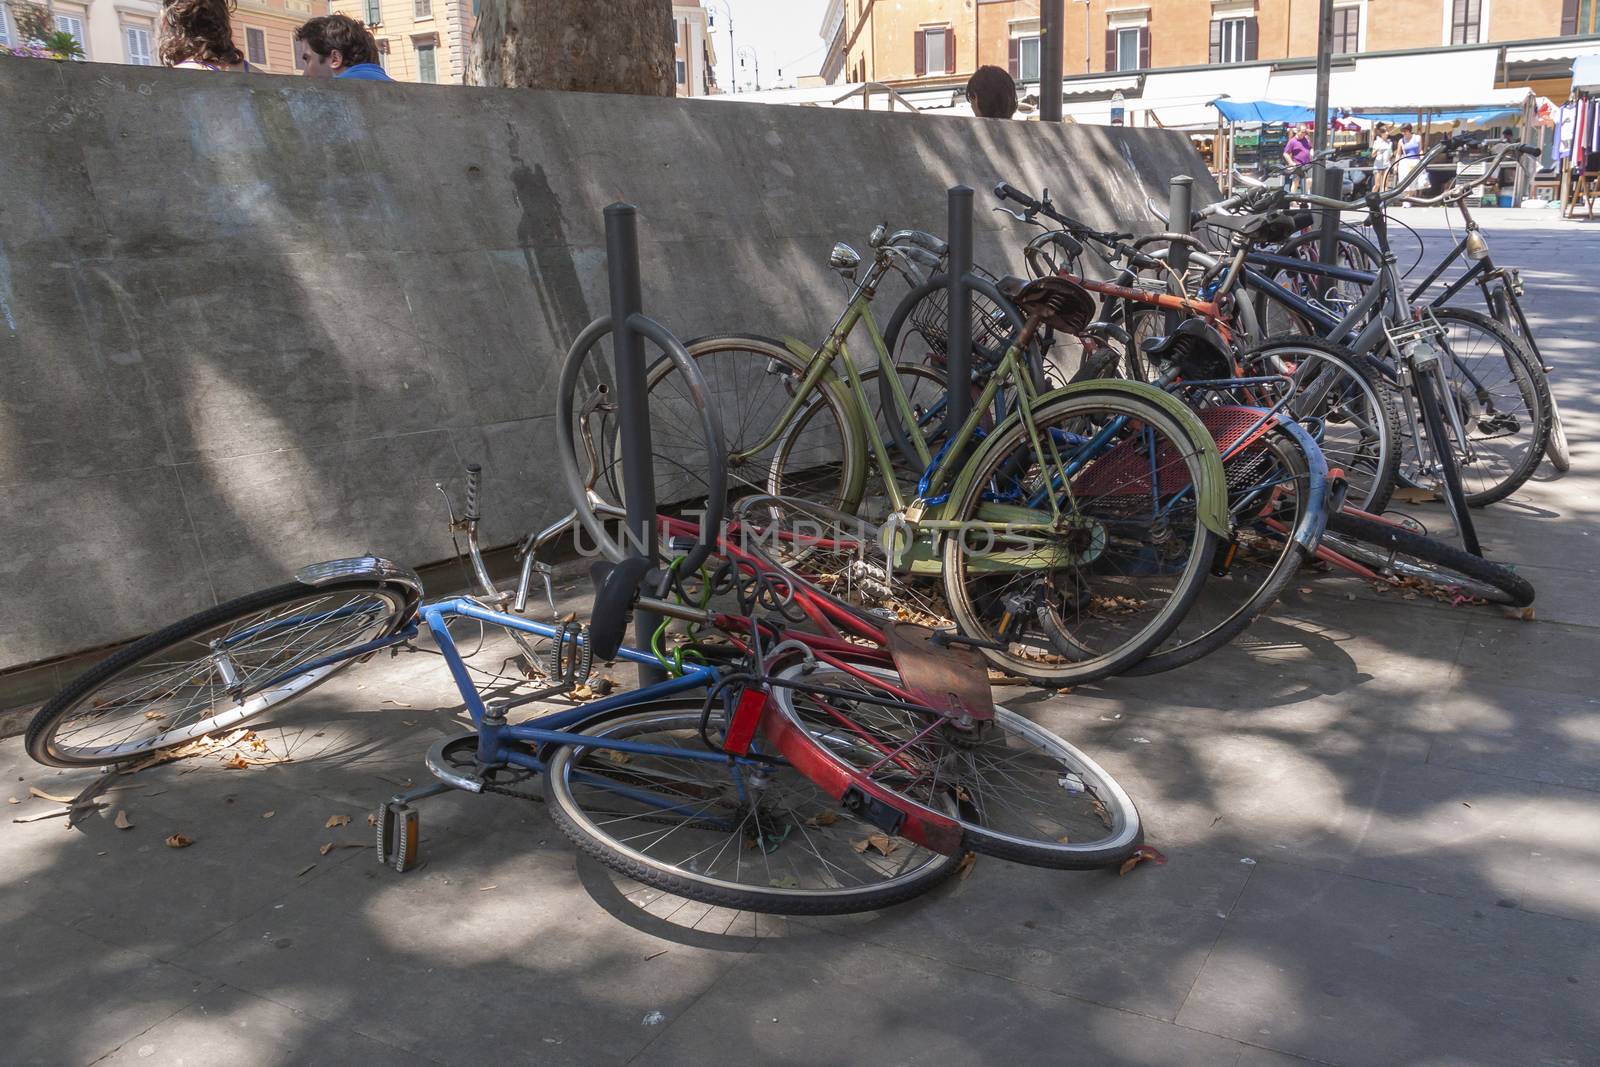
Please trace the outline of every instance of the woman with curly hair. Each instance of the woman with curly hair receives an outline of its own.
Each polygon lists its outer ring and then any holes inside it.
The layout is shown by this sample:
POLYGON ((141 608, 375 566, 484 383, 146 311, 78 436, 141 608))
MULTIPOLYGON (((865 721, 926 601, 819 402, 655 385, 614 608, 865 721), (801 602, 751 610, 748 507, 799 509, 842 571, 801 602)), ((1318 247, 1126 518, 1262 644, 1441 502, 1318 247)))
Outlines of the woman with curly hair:
POLYGON ((228 71, 250 71, 249 63, 233 41, 230 14, 233 0, 163 0, 159 52, 162 63, 168 67, 228 71))

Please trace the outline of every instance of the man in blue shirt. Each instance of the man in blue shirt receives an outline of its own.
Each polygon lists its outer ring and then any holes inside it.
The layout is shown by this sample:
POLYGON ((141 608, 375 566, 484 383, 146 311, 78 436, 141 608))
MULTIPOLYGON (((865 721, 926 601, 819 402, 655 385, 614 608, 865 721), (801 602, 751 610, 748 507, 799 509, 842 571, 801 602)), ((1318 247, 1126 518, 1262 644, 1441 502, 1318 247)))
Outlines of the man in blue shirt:
POLYGON ((384 81, 392 80, 379 63, 379 52, 375 38, 362 23, 344 15, 335 14, 310 19, 295 31, 294 41, 305 76, 384 81))

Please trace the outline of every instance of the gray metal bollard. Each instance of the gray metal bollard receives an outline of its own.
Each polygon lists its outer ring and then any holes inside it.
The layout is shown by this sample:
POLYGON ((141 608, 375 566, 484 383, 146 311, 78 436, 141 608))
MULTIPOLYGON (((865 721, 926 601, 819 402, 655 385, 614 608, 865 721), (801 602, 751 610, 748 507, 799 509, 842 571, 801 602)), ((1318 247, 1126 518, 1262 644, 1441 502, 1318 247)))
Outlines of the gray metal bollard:
POLYGON ((1040 62, 1039 117, 1041 121, 1058 123, 1062 121, 1063 107, 1065 23, 1062 0, 1040 0, 1040 22, 1042 31, 1040 62))
MULTIPOLYGON (((646 364, 643 340, 631 327, 630 318, 641 311, 642 295, 638 254, 637 210, 633 205, 619 202, 604 208, 614 367, 620 429, 623 478, 627 487, 625 544, 647 559, 655 560, 658 546, 651 439, 646 380, 646 364)), ((639 648, 646 649, 662 618, 649 612, 635 613, 635 640, 639 648)), ((639 666, 639 684, 646 685, 667 679, 660 667, 639 666)))
MULTIPOLYGON (((1341 213, 1328 208, 1318 212, 1320 220, 1319 262, 1325 265, 1335 265, 1337 257, 1337 236, 1341 221, 1341 213)), ((1336 199, 1342 199, 1344 169, 1339 167, 1325 166, 1321 171, 1318 189, 1320 195, 1336 199)), ((1338 283, 1336 279, 1328 278, 1323 294, 1324 298, 1335 289, 1338 283)))
POLYGON ((971 304, 967 281, 972 269, 973 213, 973 190, 965 186, 954 186, 948 192, 947 338, 947 389, 946 427, 951 435, 963 424, 971 410, 971 353, 972 339, 971 304))
MULTIPOLYGON (((1168 232, 1187 234, 1190 229, 1189 221, 1192 213, 1193 179, 1186 175, 1172 177, 1169 184, 1168 232)), ((1181 282, 1189 260, 1189 247, 1183 243, 1173 243, 1170 247, 1168 261, 1178 281, 1169 276, 1168 289, 1175 295, 1183 295, 1181 282)), ((1165 313, 1165 328, 1170 334, 1182 319, 1180 311, 1170 310, 1165 313)))

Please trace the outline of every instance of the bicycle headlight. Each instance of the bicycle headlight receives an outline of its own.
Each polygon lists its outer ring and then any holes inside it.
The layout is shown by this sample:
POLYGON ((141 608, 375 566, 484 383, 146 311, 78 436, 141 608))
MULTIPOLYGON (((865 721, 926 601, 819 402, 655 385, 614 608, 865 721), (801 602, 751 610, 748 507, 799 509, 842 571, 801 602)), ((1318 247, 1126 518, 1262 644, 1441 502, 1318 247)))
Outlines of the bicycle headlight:
POLYGON ((1465 241, 1466 245, 1465 252, 1466 256, 1473 260, 1483 260, 1489 256, 1489 249, 1486 240, 1479 231, 1473 230, 1467 233, 1465 241))

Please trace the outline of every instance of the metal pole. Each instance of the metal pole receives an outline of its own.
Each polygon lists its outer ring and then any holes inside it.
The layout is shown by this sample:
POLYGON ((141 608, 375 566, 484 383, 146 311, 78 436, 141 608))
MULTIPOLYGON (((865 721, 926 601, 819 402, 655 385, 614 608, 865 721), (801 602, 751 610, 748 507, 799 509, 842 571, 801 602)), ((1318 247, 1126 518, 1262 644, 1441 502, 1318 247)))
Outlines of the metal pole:
MULTIPOLYGON (((1341 220, 1340 213, 1331 209, 1325 209, 1320 212, 1320 239, 1319 262, 1329 265, 1336 264, 1338 243, 1337 238, 1341 220)), ((1323 196, 1342 200, 1344 168, 1336 166, 1328 166, 1321 171, 1319 192, 1323 196)), ((1329 278, 1324 296, 1326 297, 1336 289, 1337 283, 1335 279, 1329 278)))
POLYGON ((1064 42, 1064 23, 1063 0, 1041 0, 1040 8, 1041 34, 1040 79, 1040 120, 1060 123, 1062 117, 1064 42))
POLYGON ((967 281, 972 270, 973 212, 973 189, 965 186, 955 186, 948 190, 947 347, 947 390, 946 425, 951 436, 964 423, 971 410, 971 355, 972 339, 971 306, 967 281))
MULTIPOLYGON (((642 293, 638 253, 637 210, 632 204, 617 202, 604 209, 613 355, 620 430, 620 446, 626 510, 625 545, 653 562, 658 547, 650 420, 647 395, 644 341, 632 328, 630 318, 641 311, 642 293)), ((642 611, 635 614, 635 639, 638 647, 646 649, 662 618, 642 611)), ((666 680, 666 674, 659 667, 639 666, 640 685, 666 680)))
MULTIPOLYGON (((1181 234, 1189 232, 1192 209, 1193 180, 1190 176, 1180 175, 1172 178, 1169 184, 1168 231, 1181 234)), ((1183 284, 1180 280, 1184 277, 1189 257, 1189 247, 1186 243, 1176 242, 1170 246, 1168 262, 1173 272, 1168 281, 1169 290, 1176 295, 1183 295, 1183 284)), ((1169 335, 1182 319, 1181 313, 1175 310, 1168 310, 1165 314, 1165 326, 1169 335)))
POLYGON ((1328 147, 1329 107, 1331 72, 1331 54, 1333 30, 1334 0, 1321 0, 1319 14, 1316 77, 1316 93, 1314 115, 1313 152, 1321 152, 1328 147))

